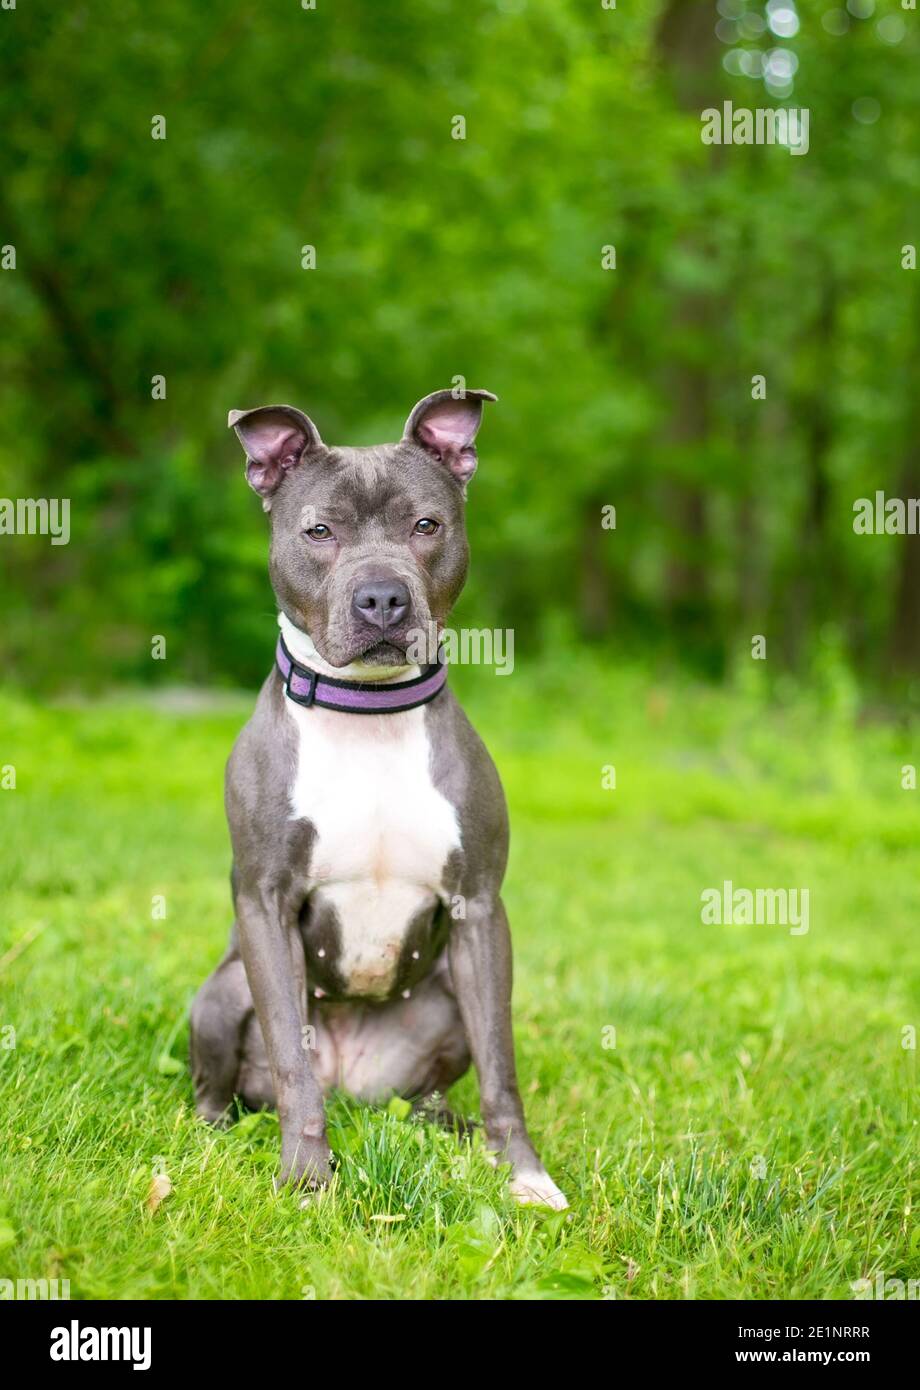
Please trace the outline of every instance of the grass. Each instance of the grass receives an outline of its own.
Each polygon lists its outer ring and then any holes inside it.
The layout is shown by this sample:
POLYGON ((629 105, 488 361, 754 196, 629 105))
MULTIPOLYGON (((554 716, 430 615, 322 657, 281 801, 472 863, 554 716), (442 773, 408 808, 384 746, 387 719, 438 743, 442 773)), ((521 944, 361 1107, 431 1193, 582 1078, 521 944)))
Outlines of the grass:
MULTIPOLYGON (((415 1120, 334 1100, 330 1108, 338 1171, 331 1190, 306 1204, 270 1189, 279 1144, 275 1117, 255 1114, 219 1134, 194 1119, 186 1060, 188 1001, 223 949, 229 923, 228 847, 221 803, 222 764, 251 701, 227 698, 198 710, 134 696, 41 709, 10 694, 0 702, 0 764, 16 766, 16 788, 0 791, 3 911, 0 926, 0 1278, 69 1278, 73 1298, 851 1298, 850 1282, 865 1276, 918 1277, 916 1052, 905 1045, 918 1014, 918 797, 901 786, 901 765, 920 762, 917 731, 858 724, 846 688, 766 702, 756 689, 724 693, 632 674, 545 670, 503 681, 479 670, 457 674, 504 775, 512 810, 513 852, 506 894, 516 942, 515 1016, 519 1063, 530 1125, 549 1169, 572 1201, 568 1216, 513 1208, 482 1152, 415 1120), (797 936, 780 926, 703 926, 699 895, 728 878, 737 886, 809 888, 810 931, 797 936), (151 1211, 147 1201, 155 1172, 167 1174, 172 1191, 151 1211), (616 765, 616 791, 602 788, 603 765, 616 765)), ((451 1094, 459 1109, 476 1112, 475 1080, 466 1077, 451 1094)))

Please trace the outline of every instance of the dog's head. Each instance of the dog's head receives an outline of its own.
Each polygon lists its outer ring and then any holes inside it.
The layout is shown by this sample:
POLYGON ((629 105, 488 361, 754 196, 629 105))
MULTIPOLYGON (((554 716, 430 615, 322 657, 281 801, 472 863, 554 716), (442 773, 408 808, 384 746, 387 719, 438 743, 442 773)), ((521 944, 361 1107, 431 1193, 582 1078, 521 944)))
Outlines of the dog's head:
POLYGON ((400 443, 361 448, 326 446, 309 417, 294 407, 282 405, 230 412, 229 419, 247 455, 246 476, 271 518, 270 577, 281 610, 296 627, 309 634, 319 655, 334 668, 355 662, 382 667, 404 664, 416 634, 444 621, 463 587, 469 562, 464 520, 465 488, 476 467, 475 443, 484 401, 497 399, 490 392, 441 390, 422 399, 411 412, 400 443))

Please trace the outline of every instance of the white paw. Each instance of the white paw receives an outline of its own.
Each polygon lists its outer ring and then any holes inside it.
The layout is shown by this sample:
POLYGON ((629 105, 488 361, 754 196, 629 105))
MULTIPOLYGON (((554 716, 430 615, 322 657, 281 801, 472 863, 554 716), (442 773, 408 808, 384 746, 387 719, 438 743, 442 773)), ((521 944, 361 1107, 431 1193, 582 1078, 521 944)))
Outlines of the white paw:
POLYGON ((556 1211, 566 1210, 569 1204, 564 1195, 545 1171, 538 1170, 533 1172, 517 1173, 509 1185, 509 1191, 519 1204, 544 1206, 556 1211))

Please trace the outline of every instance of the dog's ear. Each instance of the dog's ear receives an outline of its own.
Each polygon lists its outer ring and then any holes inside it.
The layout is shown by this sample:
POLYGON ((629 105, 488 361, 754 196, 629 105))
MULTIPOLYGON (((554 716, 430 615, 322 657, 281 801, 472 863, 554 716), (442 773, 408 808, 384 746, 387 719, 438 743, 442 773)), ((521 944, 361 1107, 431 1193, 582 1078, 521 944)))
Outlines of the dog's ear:
POLYGON ((296 408, 285 405, 274 405, 245 411, 231 410, 228 415, 228 426, 233 427, 247 456, 246 475, 250 486, 262 497, 265 510, 270 510, 272 497, 287 471, 295 467, 307 452, 322 445, 318 431, 309 418, 296 408))
POLYGON ((415 405, 406 423, 403 438, 419 445, 448 468, 453 477, 464 487, 475 472, 477 457, 474 441, 481 422, 483 402, 498 400, 493 393, 483 390, 465 390, 461 395, 447 389, 429 394, 415 405))

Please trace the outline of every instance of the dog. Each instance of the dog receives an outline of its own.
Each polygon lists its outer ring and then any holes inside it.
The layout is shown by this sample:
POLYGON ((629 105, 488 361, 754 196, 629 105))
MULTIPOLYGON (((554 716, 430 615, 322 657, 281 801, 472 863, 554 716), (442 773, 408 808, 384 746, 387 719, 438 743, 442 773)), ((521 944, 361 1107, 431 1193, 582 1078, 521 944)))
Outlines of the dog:
POLYGON ((280 615, 276 661, 227 763, 226 806, 233 851, 232 888, 235 916, 228 952, 194 999, 191 1015, 191 1059, 198 1114, 213 1124, 226 1122, 235 1095, 249 1108, 278 1108, 281 1130, 281 1168, 275 1184, 320 1188, 332 1174, 322 1095, 334 1087, 372 1103, 400 1095, 454 1123, 441 1098, 473 1062, 478 1075, 485 1140, 496 1161, 510 1163, 509 1191, 520 1202, 564 1209, 568 1202, 546 1171, 528 1134, 516 1074, 511 1021, 512 955, 508 923, 500 893, 508 852, 508 815, 497 769, 454 696, 436 652, 422 666, 409 657, 417 634, 440 630, 462 589, 470 560, 465 527, 466 490, 477 464, 475 440, 490 392, 441 390, 425 397, 411 410, 400 442, 372 447, 329 447, 306 414, 285 404, 229 413, 246 456, 246 476, 270 518, 269 572, 280 615))

